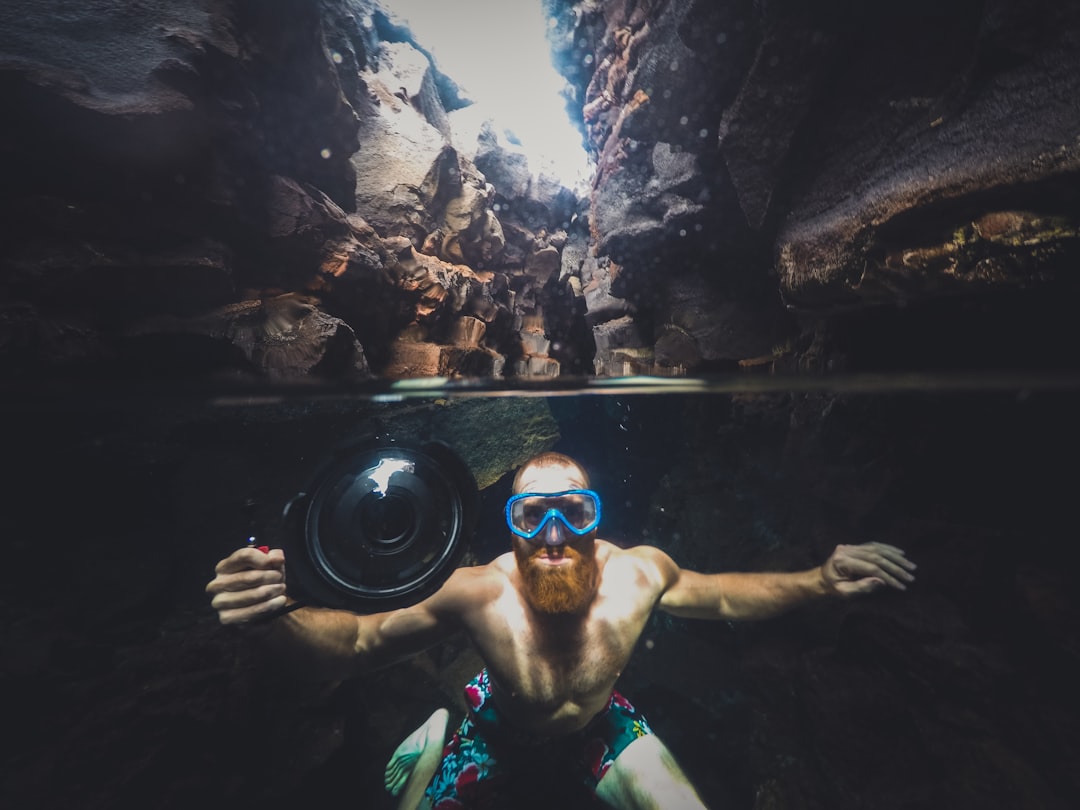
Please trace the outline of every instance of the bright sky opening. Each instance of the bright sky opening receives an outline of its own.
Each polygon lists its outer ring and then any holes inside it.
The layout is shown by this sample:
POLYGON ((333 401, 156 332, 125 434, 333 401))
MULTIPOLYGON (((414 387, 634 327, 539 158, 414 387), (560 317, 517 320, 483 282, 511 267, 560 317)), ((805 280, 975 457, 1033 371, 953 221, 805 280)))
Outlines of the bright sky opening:
POLYGON ((592 173, 579 131, 571 123, 560 92, 566 81, 554 68, 545 34, 548 24, 538 0, 381 0, 384 7, 408 23, 418 42, 433 54, 442 72, 451 77, 469 98, 482 105, 496 123, 514 133, 528 157, 532 171, 550 173, 571 189, 581 189, 592 173))

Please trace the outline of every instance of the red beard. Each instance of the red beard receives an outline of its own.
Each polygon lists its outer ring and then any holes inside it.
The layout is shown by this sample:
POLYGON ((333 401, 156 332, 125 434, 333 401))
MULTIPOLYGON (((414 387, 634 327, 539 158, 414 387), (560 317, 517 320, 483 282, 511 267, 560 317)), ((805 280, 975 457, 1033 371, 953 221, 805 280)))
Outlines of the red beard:
POLYGON ((515 557, 523 582, 526 599, 533 608, 545 614, 567 614, 579 612, 588 604, 594 594, 598 572, 595 556, 595 546, 590 545, 585 553, 566 546, 563 553, 572 564, 555 566, 538 561, 544 552, 543 548, 533 550, 519 546, 515 548, 515 557))

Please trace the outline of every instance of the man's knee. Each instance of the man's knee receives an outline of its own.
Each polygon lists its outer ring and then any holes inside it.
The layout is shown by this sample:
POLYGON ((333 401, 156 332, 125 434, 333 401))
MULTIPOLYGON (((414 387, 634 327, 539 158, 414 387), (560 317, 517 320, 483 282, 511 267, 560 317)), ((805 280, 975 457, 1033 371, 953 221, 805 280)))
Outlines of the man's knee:
POLYGON ((618 755, 598 784, 596 793, 604 802, 621 810, 645 810, 650 807, 665 810, 689 810, 706 807, 668 749, 656 735, 646 735, 634 741, 618 755))

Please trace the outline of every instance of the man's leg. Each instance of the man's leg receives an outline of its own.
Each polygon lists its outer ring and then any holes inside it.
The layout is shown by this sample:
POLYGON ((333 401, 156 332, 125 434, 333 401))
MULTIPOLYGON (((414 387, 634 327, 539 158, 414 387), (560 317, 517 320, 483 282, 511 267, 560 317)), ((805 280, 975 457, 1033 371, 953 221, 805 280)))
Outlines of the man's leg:
POLYGON ((446 709, 439 708, 397 747, 387 765, 385 773, 385 787, 391 794, 399 797, 398 810, 414 810, 423 806, 424 792, 439 765, 445 741, 445 734, 449 714, 446 709))
POLYGON ((648 734, 633 741, 617 756, 597 785, 596 794, 602 801, 620 810, 689 810, 706 807, 668 749, 655 734, 648 734))

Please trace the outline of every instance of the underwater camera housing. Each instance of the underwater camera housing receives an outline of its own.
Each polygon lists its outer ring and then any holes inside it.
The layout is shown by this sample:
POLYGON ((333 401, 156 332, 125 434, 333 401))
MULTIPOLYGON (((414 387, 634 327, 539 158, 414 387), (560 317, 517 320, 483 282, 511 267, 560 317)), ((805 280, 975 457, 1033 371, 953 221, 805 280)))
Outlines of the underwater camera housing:
POLYGON ((285 506, 285 543, 290 593, 306 603, 363 612, 387 610, 418 602, 438 589, 458 565, 474 527, 478 492, 476 481, 467 464, 444 442, 414 443, 385 439, 341 451, 314 477, 309 493, 299 493, 285 506))

